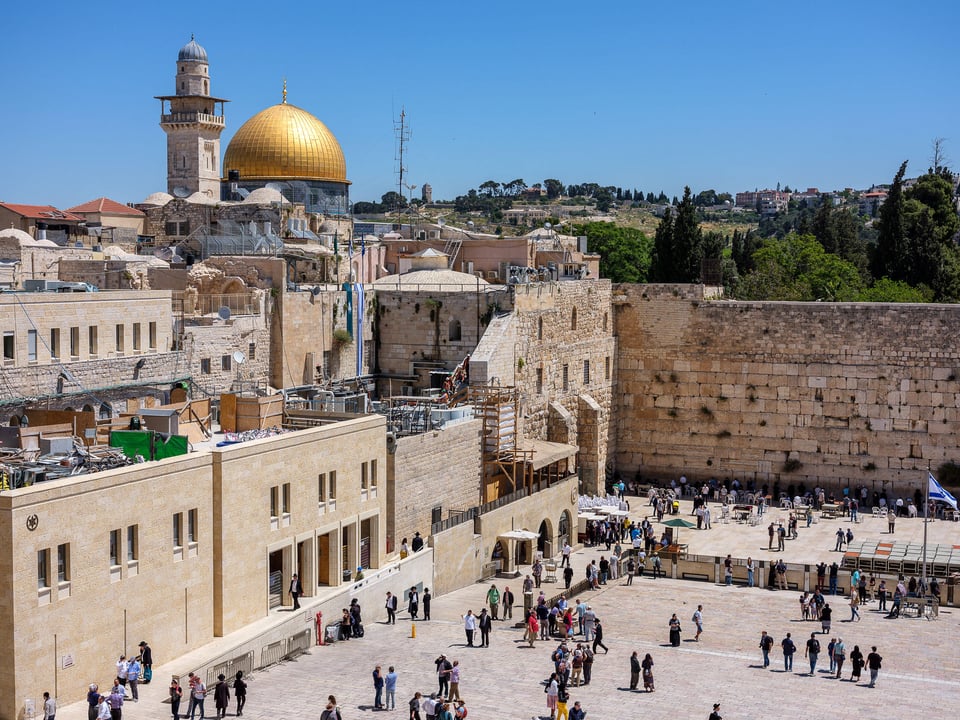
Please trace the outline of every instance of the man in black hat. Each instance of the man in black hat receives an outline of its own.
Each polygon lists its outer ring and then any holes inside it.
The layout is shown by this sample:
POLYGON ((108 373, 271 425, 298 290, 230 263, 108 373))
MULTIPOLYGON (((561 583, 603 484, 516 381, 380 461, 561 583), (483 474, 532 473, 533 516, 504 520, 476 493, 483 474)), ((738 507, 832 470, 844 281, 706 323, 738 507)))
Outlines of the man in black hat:
POLYGON ((710 715, 708 720, 722 720, 722 716, 719 713, 720 703, 715 703, 713 706, 713 711, 710 715))
POLYGON ((141 663, 144 669, 144 677, 143 684, 149 684, 152 679, 152 666, 153 662, 151 649, 146 641, 140 641, 139 646, 141 659, 141 663))

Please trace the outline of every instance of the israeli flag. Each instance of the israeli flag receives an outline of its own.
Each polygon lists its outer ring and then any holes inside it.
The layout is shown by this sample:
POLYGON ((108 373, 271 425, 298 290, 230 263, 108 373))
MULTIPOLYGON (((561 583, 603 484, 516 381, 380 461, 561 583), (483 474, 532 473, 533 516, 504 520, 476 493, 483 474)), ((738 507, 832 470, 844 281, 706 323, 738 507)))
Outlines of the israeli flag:
POLYGON ((951 493, 944 489, 932 474, 928 471, 929 495, 929 499, 944 502, 952 506, 956 511, 958 508, 958 504, 956 499, 951 493))
POLYGON ((363 375, 364 343, 363 331, 364 327, 365 303, 365 295, 363 283, 354 283, 354 288, 357 294, 356 315, 356 321, 357 325, 355 337, 356 355, 356 373, 358 377, 363 375))

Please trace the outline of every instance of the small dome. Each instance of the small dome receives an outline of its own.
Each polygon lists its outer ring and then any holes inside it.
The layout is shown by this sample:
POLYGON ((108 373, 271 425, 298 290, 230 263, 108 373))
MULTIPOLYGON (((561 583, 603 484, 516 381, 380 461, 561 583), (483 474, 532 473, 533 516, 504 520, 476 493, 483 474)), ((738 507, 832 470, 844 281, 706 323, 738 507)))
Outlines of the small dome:
POLYGON ((204 194, 198 191, 193 193, 186 198, 186 202, 190 204, 201 205, 208 205, 210 206, 219 204, 219 200, 204 194))
POLYGON ((280 191, 273 188, 265 187, 253 190, 242 202, 242 204, 255 205, 269 205, 284 202, 283 197, 280 191))
POLYGON ((0 238, 10 238, 15 239, 22 245, 35 245, 35 239, 27 233, 17 228, 7 228, 0 231, 0 238))
POLYGON ((487 281, 476 276, 447 269, 436 270, 415 270, 399 275, 390 275, 380 278, 373 282, 374 287, 384 290, 414 290, 458 291, 484 288, 489 285, 487 281))
POLYGON ((151 194, 143 201, 142 205, 148 205, 162 207, 174 199, 172 195, 164 192, 156 192, 151 194))
POLYGON ((207 51, 195 41, 193 35, 191 35, 191 41, 179 50, 178 61, 184 61, 208 63, 207 51))

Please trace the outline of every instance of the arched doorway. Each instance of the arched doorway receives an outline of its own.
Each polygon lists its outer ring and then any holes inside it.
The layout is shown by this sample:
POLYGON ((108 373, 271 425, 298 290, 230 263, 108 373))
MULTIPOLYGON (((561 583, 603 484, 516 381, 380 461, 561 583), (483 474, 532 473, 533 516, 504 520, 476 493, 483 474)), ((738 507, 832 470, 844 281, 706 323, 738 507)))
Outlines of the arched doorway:
POLYGON ((570 542, 570 535, 571 517, 569 511, 565 510, 561 513, 558 523, 557 540, 559 547, 563 547, 566 543, 570 542))
POLYGON ((538 532, 537 545, 537 549, 545 559, 553 556, 553 538, 548 520, 544 519, 541 523, 538 532))

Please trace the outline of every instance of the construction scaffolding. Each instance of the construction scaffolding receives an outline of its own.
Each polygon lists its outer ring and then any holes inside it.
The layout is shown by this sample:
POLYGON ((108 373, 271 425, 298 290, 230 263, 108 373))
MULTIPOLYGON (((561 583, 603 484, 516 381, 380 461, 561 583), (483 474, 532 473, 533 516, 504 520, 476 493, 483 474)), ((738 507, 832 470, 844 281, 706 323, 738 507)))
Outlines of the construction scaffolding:
POLYGON ((519 393, 516 387, 477 386, 470 388, 470 400, 476 415, 482 419, 483 446, 482 451, 483 475, 482 501, 486 503, 523 488, 530 489, 533 484, 533 451, 518 448, 518 423, 519 393))

